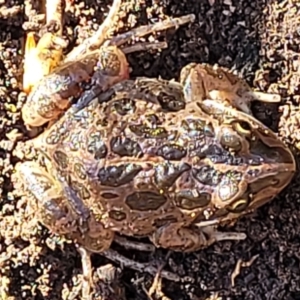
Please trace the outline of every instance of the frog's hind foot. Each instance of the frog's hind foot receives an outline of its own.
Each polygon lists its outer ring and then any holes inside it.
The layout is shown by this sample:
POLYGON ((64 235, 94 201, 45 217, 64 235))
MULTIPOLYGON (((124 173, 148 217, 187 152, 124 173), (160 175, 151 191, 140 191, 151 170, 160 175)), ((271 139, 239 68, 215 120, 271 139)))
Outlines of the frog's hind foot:
POLYGON ((81 256, 83 275, 81 285, 82 295, 82 299, 87 300, 95 299, 104 300, 125 300, 125 291, 123 287, 120 282, 121 269, 116 267, 111 264, 104 265, 94 270, 93 269, 91 261, 91 253, 83 247, 79 246, 76 248, 81 256))
POLYGON ((218 232, 215 226, 207 226, 203 227, 199 226, 189 227, 184 227, 180 224, 171 224, 158 228, 154 233, 151 238, 152 242, 158 247, 169 249, 174 251, 185 252, 192 252, 200 250, 209 246, 217 242, 227 240, 243 240, 247 237, 244 233, 228 232, 218 232))
MULTIPOLYGON (((105 257, 112 261, 116 262, 124 267, 135 270, 142 273, 147 273, 155 277, 157 273, 159 270, 158 268, 148 263, 141 263, 134 260, 132 260, 123 256, 116 251, 112 249, 109 249, 99 254, 100 254, 105 257)), ((179 276, 176 274, 165 270, 161 270, 160 273, 161 277, 168 280, 176 282, 182 282, 186 280, 190 280, 192 278, 179 276)))
MULTIPOLYGON (((149 34, 175 27, 176 29, 182 25, 195 21, 195 15, 191 14, 176 18, 166 20, 152 24, 139 27, 111 38, 108 37, 112 35, 112 28, 121 6, 122 2, 121 0, 114 0, 114 1, 107 17, 93 36, 87 39, 80 45, 71 51, 66 57, 65 62, 72 61, 84 54, 97 49, 101 46, 116 46, 118 47, 133 39, 143 37, 149 34)), ((166 43, 138 43, 138 44, 125 48, 124 49, 124 53, 129 53, 146 50, 166 48, 166 43)))

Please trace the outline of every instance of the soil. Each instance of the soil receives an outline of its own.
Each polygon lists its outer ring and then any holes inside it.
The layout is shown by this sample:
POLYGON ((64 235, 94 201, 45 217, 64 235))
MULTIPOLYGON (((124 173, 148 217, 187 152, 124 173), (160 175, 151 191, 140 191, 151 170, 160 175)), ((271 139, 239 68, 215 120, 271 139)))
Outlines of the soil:
MULTIPOLYGON (((178 79, 181 68, 190 62, 204 62, 226 66, 241 75, 254 89, 280 93, 283 101, 278 105, 263 105, 255 102, 253 109, 255 116, 276 132, 294 150, 296 158, 300 147, 300 112, 298 108, 300 100, 300 3, 295 0, 196 0, 192 1, 186 0, 129 0, 123 6, 118 27, 118 32, 171 17, 194 13, 197 20, 192 24, 163 32, 153 38, 168 41, 168 48, 162 51, 134 53, 128 56, 133 76, 161 77, 165 79, 178 79)), ((20 110, 27 96, 22 92, 22 64, 25 33, 30 29, 38 28, 38 19, 34 7, 30 7, 30 1, 16 0, 0 0, 0 170, 0 190, 2 196, 0 202, 0 299, 50 299, 81 299, 75 292, 82 272, 80 257, 72 243, 64 243, 61 237, 52 236, 42 225, 26 223, 26 203, 21 201, 13 187, 11 177, 17 160, 12 154, 17 141, 29 138, 20 116, 20 110), (69 294, 74 291, 74 298, 69 294)), ((173 253, 166 259, 167 251, 157 250, 149 255, 142 252, 123 251, 120 247, 113 246, 127 256, 143 262, 166 262, 165 269, 174 272, 182 277, 189 276, 194 280, 183 283, 162 281, 162 290, 166 298, 161 299, 199 300, 208 299, 273 299, 300 299, 300 198, 300 174, 297 174, 291 184, 271 202, 254 213, 239 220, 233 229, 248 234, 245 241, 218 243, 202 251, 190 254, 173 253), (256 257, 251 263, 243 263, 233 283, 230 276, 240 262, 247 262, 256 257)), ((70 43, 70 49, 84 37, 94 31, 107 14, 111 1, 87 0, 73 2, 66 14, 64 34, 70 43)), ((145 291, 149 289, 153 281, 153 277, 124 268, 120 279, 125 289, 127 299, 149 299, 145 291)), ((99 255, 93 255, 93 266, 98 267, 110 262, 99 255)))

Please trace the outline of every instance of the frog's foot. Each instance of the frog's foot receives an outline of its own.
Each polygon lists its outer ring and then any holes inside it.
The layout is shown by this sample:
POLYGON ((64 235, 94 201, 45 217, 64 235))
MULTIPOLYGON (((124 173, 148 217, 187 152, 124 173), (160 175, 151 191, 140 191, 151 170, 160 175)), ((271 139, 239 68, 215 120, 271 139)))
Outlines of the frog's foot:
POLYGON ((65 40, 61 38, 62 32, 62 8, 63 0, 48 0, 46 4, 46 16, 47 18, 46 23, 40 31, 41 37, 36 45, 34 32, 29 32, 27 36, 25 46, 24 65, 23 84, 23 88, 26 93, 30 93, 32 87, 36 85, 39 80, 50 73, 60 62, 62 59, 62 51, 67 45, 65 40))
POLYGON ((255 91, 252 90, 245 80, 242 79, 232 73, 228 69, 215 65, 213 66, 205 64, 190 63, 181 70, 180 81, 184 88, 185 97, 187 102, 202 101, 208 99, 220 102, 227 106, 233 107, 250 115, 252 115, 251 108, 251 103, 255 100, 265 102, 277 103, 281 101, 280 95, 255 91))
POLYGON ((148 244, 140 242, 131 241, 124 237, 118 236, 116 235, 114 238, 114 242, 115 242, 120 245, 124 248, 128 250, 132 250, 130 249, 141 251, 149 252, 153 252, 155 251, 155 247, 151 244, 148 244))
POLYGON ((107 264, 96 269, 93 275, 94 292, 93 299, 98 300, 126 300, 124 286, 121 284, 120 279, 121 273, 122 275, 121 269, 116 267, 111 264, 107 264))
POLYGON ((214 226, 200 227, 191 227, 193 228, 182 227, 181 224, 171 224, 160 228, 155 232, 151 238, 152 242, 158 247, 163 247, 175 251, 186 252, 190 252, 197 251, 203 248, 205 248, 216 242, 226 240, 243 240, 247 237, 244 233, 226 232, 220 232, 216 230, 214 226))
POLYGON ((87 300, 95 299, 108 300, 121 300, 125 299, 124 290, 119 281, 121 273, 121 270, 117 268, 110 264, 102 266, 93 272, 91 260, 91 253, 84 248, 85 247, 78 246, 77 249, 81 256, 83 274, 83 278, 81 286, 82 290, 82 299, 87 300))
MULTIPOLYGON (((67 63, 40 82, 38 86, 29 96, 22 109, 22 117, 26 127, 30 128, 40 126, 50 121, 55 120, 72 105, 72 99, 76 100, 77 102, 70 111, 71 115, 87 105, 101 93, 116 83, 128 79, 130 71, 125 53, 147 49, 156 49, 159 47, 165 47, 166 43, 152 43, 140 44, 121 49, 117 47, 129 39, 135 37, 140 37, 149 33, 173 27, 177 27, 195 19, 195 15, 188 15, 178 18, 172 19, 147 26, 143 26, 132 31, 128 34, 122 34, 108 41, 107 45, 104 45, 95 51, 89 52, 90 48, 83 51, 88 53, 86 57, 87 61, 83 63, 85 56, 80 57, 80 61, 73 60, 73 54, 64 61, 67 63)), ((51 68, 53 61, 60 61, 55 59, 56 55, 54 57, 49 64, 44 60, 48 74, 51 68)), ((118 6, 119 0, 115 0, 110 15, 114 16, 114 12, 118 6)), ((29 51, 29 60, 36 56, 33 52, 29 51)), ((58 39, 53 43, 59 45, 61 41, 55 36, 58 39)), ((111 21, 114 17, 109 17, 106 19, 111 21)), ((87 44, 93 44, 93 42, 87 40, 87 44)), ((58 46, 58 52, 60 52, 60 47, 58 46)), ((30 78, 26 82, 31 82, 30 78)), ((74 59, 79 56, 75 55, 74 59)), ((106 32, 103 28, 102 32, 106 32)), ((104 24, 107 24, 105 19, 104 24)))
POLYGON ((112 28, 115 21, 118 13, 120 9, 122 2, 122 0, 114 0, 112 5, 106 18, 100 26, 98 30, 89 38, 85 39, 85 41, 75 48, 69 53, 68 54, 65 59, 65 62, 72 61, 76 60, 77 59, 84 54, 85 54, 93 49, 95 49, 101 46, 106 38, 110 35, 111 31, 111 27, 112 28))
MULTIPOLYGON (((85 40, 82 44, 78 46, 69 53, 64 61, 71 61, 76 59, 81 55, 93 50, 98 49, 101 45, 110 46, 118 46, 122 45, 131 40, 145 36, 152 33, 165 30, 173 27, 177 28, 182 25, 195 21, 195 15, 193 14, 188 15, 176 18, 163 21, 150 25, 141 26, 137 28, 122 34, 115 36, 110 39, 106 39, 112 34, 111 29, 114 23, 121 6, 121 0, 114 0, 113 4, 107 17, 93 36, 85 40)), ((137 51, 141 51, 151 49, 160 49, 166 47, 166 43, 138 43, 138 44, 124 49, 124 53, 131 53, 137 51)))
POLYGON ((192 280, 191 279, 190 277, 183 277, 168 271, 164 270, 159 270, 159 268, 153 266, 148 263, 141 263, 127 258, 123 256, 116 251, 112 249, 109 249, 99 254, 107 258, 112 261, 116 262, 122 266, 135 270, 142 273, 147 273, 155 277, 159 271, 161 277, 171 281, 180 282, 192 280))
POLYGON ((281 100, 281 96, 278 94, 269 93, 257 91, 249 91, 245 93, 248 94, 254 98, 252 99, 259 101, 267 103, 279 103, 281 100))
POLYGON ((133 40, 137 38, 143 37, 151 33, 153 33, 169 29, 175 27, 176 29, 185 24, 190 23, 195 21, 195 16, 194 14, 190 14, 181 17, 175 18, 170 19, 155 23, 155 24, 141 26, 136 28, 132 30, 116 36, 112 38, 105 43, 107 45, 111 45, 120 46, 126 43, 131 40, 133 40))

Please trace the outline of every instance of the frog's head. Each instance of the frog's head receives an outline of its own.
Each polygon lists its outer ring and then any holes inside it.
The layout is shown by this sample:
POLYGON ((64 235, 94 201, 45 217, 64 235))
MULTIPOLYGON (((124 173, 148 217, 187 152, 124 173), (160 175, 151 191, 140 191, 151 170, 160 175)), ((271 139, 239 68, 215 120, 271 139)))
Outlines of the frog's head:
MULTIPOLYGON (((278 137, 274 132, 252 116, 217 101, 206 99, 202 101, 194 101, 185 105, 189 115, 185 118, 187 124, 197 124, 197 120, 204 120, 203 128, 210 127, 209 135, 205 136, 204 146, 200 147, 197 155, 202 158, 195 162, 197 178, 200 183, 197 190, 202 190, 205 183, 207 190, 212 189, 211 198, 211 208, 216 207, 219 212, 231 212, 230 218, 235 218, 242 214, 252 211, 270 201, 290 183, 296 171, 296 165, 294 157, 290 150, 278 137)), ((198 134, 201 138, 202 129, 200 125, 198 134)), ((222 220, 219 215, 211 218, 222 220)))

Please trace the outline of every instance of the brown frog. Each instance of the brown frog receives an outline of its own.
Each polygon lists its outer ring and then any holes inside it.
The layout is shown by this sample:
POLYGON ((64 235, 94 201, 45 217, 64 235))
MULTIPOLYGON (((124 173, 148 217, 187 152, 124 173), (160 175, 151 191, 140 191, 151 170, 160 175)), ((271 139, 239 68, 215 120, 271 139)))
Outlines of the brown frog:
MULTIPOLYGON (((105 253, 118 233, 126 236, 149 237, 156 246, 178 251, 190 252, 198 250, 220 240, 245 239, 244 233, 217 232, 217 225, 233 221, 269 201, 289 183, 296 169, 292 153, 277 137, 273 132, 251 116, 250 104, 255 99, 268 102, 277 102, 281 99, 276 95, 255 92, 242 80, 223 68, 201 64, 191 64, 182 69, 180 82, 143 78, 128 81, 129 71, 125 54, 137 50, 161 47, 162 44, 138 45, 120 50, 118 46, 131 38, 193 21, 195 16, 190 15, 156 24, 145 26, 106 40, 107 32, 121 4, 121 0, 114 0, 109 16, 93 37, 72 51, 60 65, 61 49, 53 47, 53 43, 61 42, 60 38, 48 33, 43 36, 34 51, 29 46, 25 71, 32 70, 31 58, 36 59, 41 68, 41 74, 25 73, 25 86, 30 93, 22 111, 24 122, 29 127, 37 127, 50 122, 47 130, 28 144, 38 150, 44 156, 45 168, 33 160, 16 164, 16 177, 35 198, 33 205, 39 220, 53 232, 67 235, 80 245, 79 250, 82 256, 85 277, 91 281, 92 274, 88 251, 105 253), (95 46, 103 45, 99 50, 91 50, 95 46), (79 103, 71 104, 79 96, 79 103)), ((84 297, 89 298, 90 282, 84 282, 82 288, 84 297)), ((154 270, 140 264, 142 271, 154 270)), ((59 11, 60 4, 59 0, 55 2, 59 11)))
POLYGON ((218 80, 231 84, 233 78, 221 69, 223 77, 214 77, 213 69, 206 65, 190 64, 182 70, 181 83, 145 78, 124 81, 115 85, 92 101, 89 105, 78 111, 71 108, 45 132, 29 143, 42 152, 48 161, 48 171, 44 170, 36 162, 24 162, 16 167, 20 177, 29 191, 36 197, 41 221, 53 231, 63 234, 67 233, 92 252, 100 252, 109 248, 116 232, 129 236, 148 236, 156 246, 186 252, 199 250, 218 240, 244 238, 243 234, 223 233, 216 230, 214 225, 233 220, 269 201, 281 191, 291 180, 295 171, 295 161, 291 152, 272 131, 254 118, 236 108, 249 108, 249 103, 237 103, 238 97, 209 99, 211 87, 218 84, 218 80))

